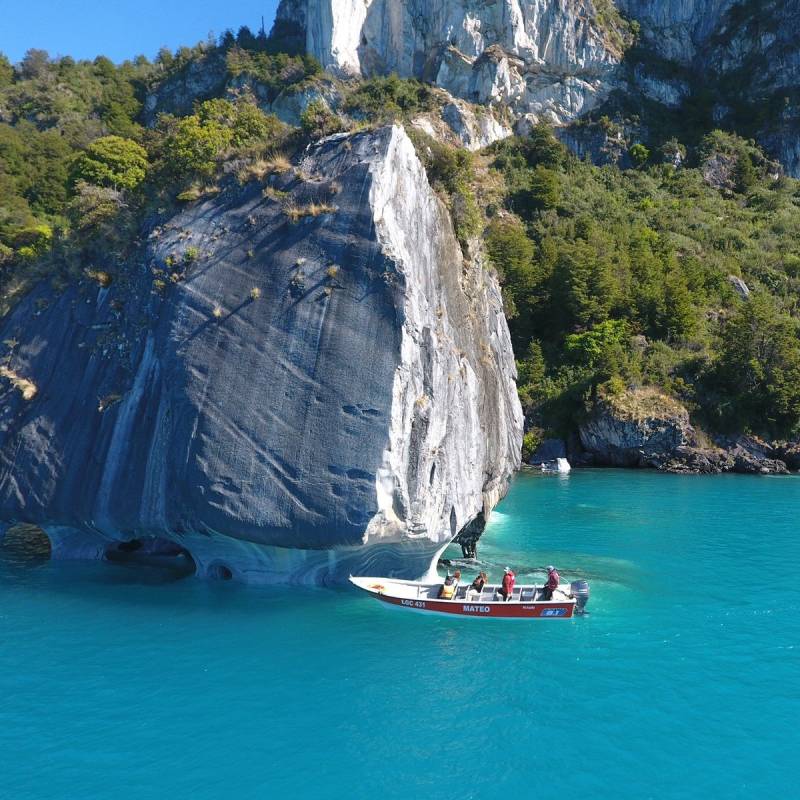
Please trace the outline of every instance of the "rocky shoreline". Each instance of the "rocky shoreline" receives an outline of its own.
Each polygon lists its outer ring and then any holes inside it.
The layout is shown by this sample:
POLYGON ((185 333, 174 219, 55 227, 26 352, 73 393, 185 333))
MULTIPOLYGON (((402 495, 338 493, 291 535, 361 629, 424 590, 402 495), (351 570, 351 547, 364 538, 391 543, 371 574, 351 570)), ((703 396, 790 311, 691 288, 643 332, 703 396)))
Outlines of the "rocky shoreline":
POLYGON ((708 436, 691 425, 688 411, 678 402, 650 386, 625 392, 618 396, 598 400, 575 434, 567 439, 545 439, 526 461, 533 466, 565 456, 576 467, 601 466, 654 469, 665 472, 684 474, 787 474, 800 469, 800 442, 771 442, 751 434, 708 436))

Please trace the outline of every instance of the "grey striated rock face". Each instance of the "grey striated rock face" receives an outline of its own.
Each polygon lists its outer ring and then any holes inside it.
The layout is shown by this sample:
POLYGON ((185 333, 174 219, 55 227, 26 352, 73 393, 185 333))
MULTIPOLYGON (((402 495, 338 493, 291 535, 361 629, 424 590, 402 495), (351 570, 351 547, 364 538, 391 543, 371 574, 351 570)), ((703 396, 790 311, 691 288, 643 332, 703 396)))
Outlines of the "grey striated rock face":
POLYGON ((441 113, 442 119, 456 135, 461 145, 472 151, 484 148, 495 142, 511 135, 512 131, 496 119, 492 113, 477 113, 474 108, 461 101, 455 99, 442 108, 441 113))
POLYGON ((36 523, 48 531, 56 557, 121 557, 118 543, 139 538, 146 553, 159 558, 173 542, 191 552, 200 574, 229 575, 249 581, 334 581, 353 573, 416 576, 424 573, 437 551, 472 521, 486 516, 505 491, 519 460, 523 418, 516 395, 514 362, 496 277, 478 261, 465 264, 446 210, 432 190, 403 128, 390 128, 322 141, 308 152, 299 172, 273 179, 273 190, 289 193, 282 201, 271 200, 255 184, 195 205, 152 232, 140 262, 130 264, 108 290, 87 282, 58 296, 42 286, 3 321, 0 337, 11 369, 37 386, 35 398, 26 401, 10 381, 0 379, 0 519, 36 523), (298 209, 294 223, 285 212, 286 204, 298 209))
POLYGON ((216 52, 189 63, 187 68, 158 84, 156 91, 151 92, 145 97, 143 113, 146 124, 153 125, 159 113, 169 113, 181 116, 192 113, 195 102, 205 100, 217 95, 224 90, 227 79, 227 70, 224 55, 216 52))
POLYGON ((709 39, 719 28, 727 12, 734 6, 738 4, 738 0, 616 0, 620 9, 640 23, 644 42, 665 58, 672 61, 688 64, 705 48, 709 39))
POLYGON ((695 434, 689 420, 688 412, 679 403, 651 388, 628 391, 623 395, 598 402, 587 420, 580 425, 579 431, 582 446, 593 455, 595 463, 614 466, 656 466, 676 449, 693 444, 695 434))
POLYGON ((462 100, 450 97, 447 93, 441 92, 443 103, 441 109, 420 114, 411 120, 412 126, 437 140, 472 151, 484 148, 497 141, 512 135, 512 129, 499 121, 491 111, 478 106, 473 106, 462 100))
POLYGON ((579 429, 581 442, 593 464, 628 467, 649 467, 668 472, 693 474, 704 473, 715 474, 729 472, 756 474, 786 474, 796 452, 796 446, 786 443, 774 445, 752 436, 719 437, 712 443, 702 443, 690 423, 688 411, 677 401, 654 388, 629 389, 620 395, 599 400, 579 429))
POLYGON ((430 80, 454 95, 478 103, 510 105, 518 114, 533 113, 557 123, 575 118, 605 97, 606 82, 622 55, 596 21, 594 5, 588 0, 499 0, 491 4, 469 0, 282 0, 278 10, 278 24, 292 23, 305 30, 307 51, 319 59, 325 68, 345 74, 366 75, 391 72, 430 80))
MULTIPOLYGON (((771 156, 779 160, 789 174, 800 177, 800 97, 797 90, 800 80, 800 0, 766 0, 756 3, 743 3, 738 0, 618 0, 619 8, 640 23, 642 44, 645 49, 689 72, 698 85, 723 95, 714 115, 718 124, 738 129, 752 124, 754 111, 761 120, 755 134, 771 156), (750 108, 737 114, 732 106, 743 105, 750 108)), ((659 79, 641 74, 633 89, 653 96, 666 105, 680 104, 685 87, 680 79, 659 79)))
MULTIPOLYGON (((538 121, 566 125, 608 101, 639 105, 655 102, 680 115, 685 104, 714 95, 713 123, 752 136, 793 175, 800 176, 800 61, 800 0, 774 0, 745 4, 730 0, 618 0, 613 4, 640 26, 639 46, 632 55, 622 53, 623 41, 631 41, 608 5, 589 0, 500 0, 490 3, 467 0, 281 0, 273 35, 290 47, 304 40, 308 51, 339 76, 390 73, 421 78, 449 91, 454 97, 491 108, 508 109, 516 130, 523 135, 538 121)), ((159 112, 188 113, 195 101, 226 90, 232 92, 245 88, 255 94, 264 110, 274 112, 288 124, 297 124, 300 113, 313 98, 336 108, 340 98, 336 83, 323 80, 307 86, 288 87, 278 95, 250 74, 229 81, 223 57, 212 53, 156 87, 145 101, 145 120, 151 125, 159 112)), ((492 118, 469 119, 457 105, 446 120, 464 145, 473 149, 507 135, 511 127, 492 118)), ((602 163, 618 160, 584 129, 565 132, 563 140, 602 163)))

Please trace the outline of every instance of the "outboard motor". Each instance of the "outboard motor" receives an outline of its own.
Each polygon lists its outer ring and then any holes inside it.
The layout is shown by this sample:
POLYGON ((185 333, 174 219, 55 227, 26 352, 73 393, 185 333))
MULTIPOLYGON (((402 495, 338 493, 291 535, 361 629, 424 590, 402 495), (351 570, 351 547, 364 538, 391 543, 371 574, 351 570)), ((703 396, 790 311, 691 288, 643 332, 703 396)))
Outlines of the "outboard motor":
POLYGON ((582 616, 585 612, 585 607, 588 602, 590 594, 589 583, 585 580, 573 581, 570 585, 570 593, 576 600, 575 613, 582 616))

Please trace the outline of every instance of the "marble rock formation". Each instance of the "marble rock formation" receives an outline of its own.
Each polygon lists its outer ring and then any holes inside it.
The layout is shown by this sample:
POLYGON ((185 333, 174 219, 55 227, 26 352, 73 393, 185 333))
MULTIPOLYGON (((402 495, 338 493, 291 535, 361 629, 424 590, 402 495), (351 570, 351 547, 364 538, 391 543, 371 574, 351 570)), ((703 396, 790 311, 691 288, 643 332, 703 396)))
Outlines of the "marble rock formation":
POLYGON ((519 117, 529 113, 556 123, 573 119, 605 97, 607 82, 622 55, 609 32, 598 23, 592 0, 499 0, 491 4, 469 0, 282 0, 277 13, 277 26, 291 25, 304 31, 307 51, 318 59, 326 69, 346 75, 396 74, 423 78, 470 102, 511 106, 519 117))
MULTIPOLYGON (((800 176, 800 97, 796 89, 800 78, 800 0, 767 0, 749 3, 730 0, 501 0, 280 0, 275 31, 292 30, 324 67, 343 76, 397 73, 426 80, 467 101, 491 107, 508 108, 522 133, 538 120, 565 126, 617 94, 637 104, 654 101, 677 113, 694 93, 717 95, 711 114, 720 127, 742 128, 742 106, 757 109, 760 120, 755 138, 793 175, 800 176), (640 56, 629 58, 624 49, 633 41, 633 22, 640 56)), ((576 143, 586 131, 578 131, 565 140, 576 143)))
POLYGON ((43 284, 1 322, 4 362, 19 380, 0 379, 0 520, 38 524, 52 540, 54 557, 123 558, 137 550, 159 559, 175 553, 194 560, 198 574, 258 581, 330 582, 345 579, 349 573, 417 577, 426 571, 437 552, 467 526, 483 522, 505 491, 521 456, 522 416, 516 393, 514 360, 496 275, 478 258, 465 261, 445 207, 433 192, 405 130, 395 126, 331 138, 310 147, 297 169, 271 179, 271 185, 232 186, 212 199, 197 202, 152 230, 140 253, 105 289, 88 279, 58 294, 43 284), (22 380, 36 387, 25 399, 22 380))

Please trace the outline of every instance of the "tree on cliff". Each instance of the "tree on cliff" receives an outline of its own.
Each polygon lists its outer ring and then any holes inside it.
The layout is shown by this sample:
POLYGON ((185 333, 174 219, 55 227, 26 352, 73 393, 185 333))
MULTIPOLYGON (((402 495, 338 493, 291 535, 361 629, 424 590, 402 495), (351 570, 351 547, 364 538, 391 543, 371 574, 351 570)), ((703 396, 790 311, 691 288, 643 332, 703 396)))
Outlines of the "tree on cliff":
POLYGON ((536 273, 534 269, 535 248, 533 242, 526 236, 524 228, 516 218, 495 219, 489 226, 486 241, 488 254, 502 281, 506 313, 509 318, 516 316, 518 307, 526 308, 530 305, 536 282, 536 273))
POLYGON ((6 55, 0 52, 0 89, 11 85, 14 77, 14 70, 9 60, 6 55))
POLYGON ((721 356, 715 372, 716 381, 727 400, 722 410, 723 423, 733 429, 746 425, 757 426, 759 420, 763 422, 763 433, 787 434, 795 430, 800 422, 800 344, 796 322, 779 313, 770 297, 763 293, 755 293, 726 324, 723 331, 721 356))
POLYGON ((171 119, 165 125, 167 134, 164 141, 165 162, 173 172, 180 176, 195 175, 209 177, 215 172, 217 156, 231 144, 233 135, 231 129, 215 119, 201 120, 196 114, 178 119, 171 119))
POLYGON ((117 136, 107 136, 96 140, 90 144, 85 153, 78 159, 75 169, 75 179, 100 186, 131 190, 137 188, 145 178, 149 164, 146 150, 134 141, 117 136))

